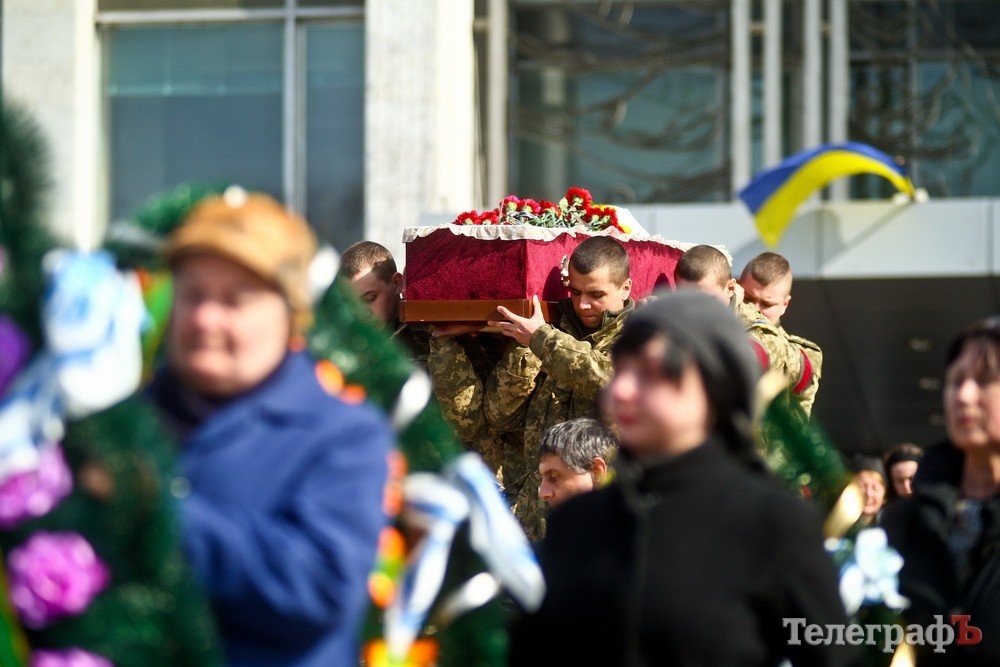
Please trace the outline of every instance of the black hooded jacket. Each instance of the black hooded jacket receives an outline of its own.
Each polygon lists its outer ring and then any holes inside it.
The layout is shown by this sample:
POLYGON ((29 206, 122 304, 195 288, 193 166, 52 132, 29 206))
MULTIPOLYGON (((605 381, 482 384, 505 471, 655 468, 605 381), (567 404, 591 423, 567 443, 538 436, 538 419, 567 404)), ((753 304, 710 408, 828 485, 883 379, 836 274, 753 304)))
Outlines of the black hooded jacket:
POLYGON ((777 665, 787 656, 796 665, 853 665, 854 647, 789 645, 790 630, 783 625, 784 618, 804 618, 808 624, 842 624, 848 622, 838 592, 835 568, 823 549, 819 517, 806 503, 787 494, 768 479, 737 461, 720 442, 714 440, 667 461, 643 467, 623 460, 616 484, 572 499, 552 512, 546 538, 538 548, 548 590, 541 610, 514 626, 510 665, 719 665, 777 665))
POLYGON ((759 370, 740 326, 723 305, 700 293, 671 294, 637 310, 627 321, 618 344, 639 345, 651 335, 662 334, 674 346, 684 349, 699 369, 715 416, 713 432, 704 444, 681 454, 656 460, 631 461, 625 446, 616 465, 619 480, 606 488, 570 499, 551 514, 546 538, 537 547, 548 590, 541 609, 517 623, 512 632, 511 665, 649 665, 778 665, 786 656, 803 665, 851 664, 854 647, 789 645, 790 632, 783 619, 804 619, 807 624, 843 624, 847 622, 833 563, 823 549, 819 518, 806 503, 784 492, 754 463, 749 435, 751 394, 759 370))
POLYGON ((982 641, 974 645, 952 645, 943 653, 935 653, 928 647, 918 648, 918 665, 1000 665, 1000 494, 983 503, 983 535, 970 554, 971 574, 961 583, 948 544, 948 533, 954 519, 962 472, 963 454, 949 443, 942 443, 928 450, 921 462, 914 484, 914 496, 889 503, 883 515, 882 524, 888 535, 890 543, 905 558, 900 577, 900 592, 911 600, 911 606, 904 614, 907 623, 928 626, 935 623, 934 615, 941 615, 945 624, 952 624, 952 614, 967 614, 969 624, 982 630, 982 641))

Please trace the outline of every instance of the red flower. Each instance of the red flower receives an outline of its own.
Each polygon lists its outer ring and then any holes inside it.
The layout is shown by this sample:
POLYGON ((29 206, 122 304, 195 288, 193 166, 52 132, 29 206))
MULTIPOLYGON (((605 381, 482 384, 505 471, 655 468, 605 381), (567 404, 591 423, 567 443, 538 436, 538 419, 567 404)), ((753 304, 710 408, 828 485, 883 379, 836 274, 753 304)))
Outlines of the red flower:
POLYGON ((618 222, 616 209, 611 206, 594 205, 586 207, 585 216, 593 223, 598 223, 602 224, 602 229, 613 226, 625 232, 618 222))
POLYGON ((480 215, 477 211, 473 210, 471 211, 463 212, 456 218, 453 224, 460 225, 472 225, 479 224, 478 222, 480 215))
POLYGON ((543 211, 553 211, 558 213, 560 210, 557 204, 547 200, 541 200, 539 203, 540 209, 543 211))
POLYGON ((586 209, 592 205, 592 197, 588 190, 578 187, 572 187, 567 190, 565 197, 570 207, 578 209, 586 209))
POLYGON ((509 195, 501 201, 499 208, 503 210, 516 210, 520 208, 522 204, 520 198, 515 195, 509 195))
POLYGON ((541 212, 541 208, 540 204, 536 201, 532 199, 523 199, 520 203, 520 207, 523 212, 537 215, 541 212))
POLYGON ((484 211, 479 217, 476 224, 485 225, 494 225, 499 224, 499 213, 495 210, 491 210, 489 211, 484 211))

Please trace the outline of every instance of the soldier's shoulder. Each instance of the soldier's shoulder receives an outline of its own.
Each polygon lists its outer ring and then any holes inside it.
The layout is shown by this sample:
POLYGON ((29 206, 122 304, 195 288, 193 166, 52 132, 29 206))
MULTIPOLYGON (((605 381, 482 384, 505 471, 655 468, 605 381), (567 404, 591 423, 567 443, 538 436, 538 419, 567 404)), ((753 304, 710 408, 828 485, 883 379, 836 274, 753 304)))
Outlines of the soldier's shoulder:
POLYGON ((781 333, 777 327, 771 322, 753 305, 743 302, 738 301, 732 304, 735 315, 748 332, 756 331, 774 335, 780 335, 781 333))
POLYGON ((788 339, 792 342, 804 348, 816 351, 821 351, 820 345, 810 340, 800 336, 792 334, 787 334, 788 339))

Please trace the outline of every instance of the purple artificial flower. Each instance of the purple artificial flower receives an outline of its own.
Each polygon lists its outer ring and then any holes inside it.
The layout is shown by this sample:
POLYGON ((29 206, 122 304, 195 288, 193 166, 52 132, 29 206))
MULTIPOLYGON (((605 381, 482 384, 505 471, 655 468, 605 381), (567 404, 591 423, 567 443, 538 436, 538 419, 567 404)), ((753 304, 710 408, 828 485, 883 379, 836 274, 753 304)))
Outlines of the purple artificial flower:
POLYGON ((29 667, 114 667, 113 663, 98 655, 76 648, 61 650, 39 650, 32 653, 29 667))
POLYGON ((30 357, 31 347, 29 339, 11 318, 0 314, 0 397, 4 394, 11 382, 21 370, 30 357))
POLYGON ((78 533, 53 533, 39 532, 9 553, 8 560, 9 589, 11 601, 26 626, 35 629, 41 628, 60 618, 82 613, 109 582, 110 576, 107 566, 98 558, 91 545, 78 533))
POLYGON ((37 469, 10 475, 0 483, 0 528, 9 529, 28 519, 40 517, 46 514, 72 491, 72 475, 64 459, 61 448, 58 444, 47 444, 41 448, 39 463, 37 469))

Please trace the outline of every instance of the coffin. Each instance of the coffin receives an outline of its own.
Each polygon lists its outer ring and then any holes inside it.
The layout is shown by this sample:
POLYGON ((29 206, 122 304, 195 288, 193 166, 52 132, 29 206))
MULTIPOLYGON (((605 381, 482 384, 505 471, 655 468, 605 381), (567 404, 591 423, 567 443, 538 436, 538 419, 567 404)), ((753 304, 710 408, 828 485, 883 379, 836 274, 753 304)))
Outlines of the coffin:
POLYGON ((561 264, 582 241, 593 235, 611 235, 623 243, 630 257, 633 299, 639 300, 661 286, 672 285, 674 268, 684 251, 694 244, 676 242, 645 234, 626 235, 619 232, 587 232, 561 228, 545 228, 528 225, 494 225, 474 226, 444 225, 436 227, 415 227, 404 230, 405 258, 405 289, 400 311, 401 319, 409 323, 482 323, 491 319, 500 319, 495 307, 502 305, 523 316, 530 315, 532 295, 539 295, 547 322, 559 320, 555 304, 569 295, 561 280, 561 264))

